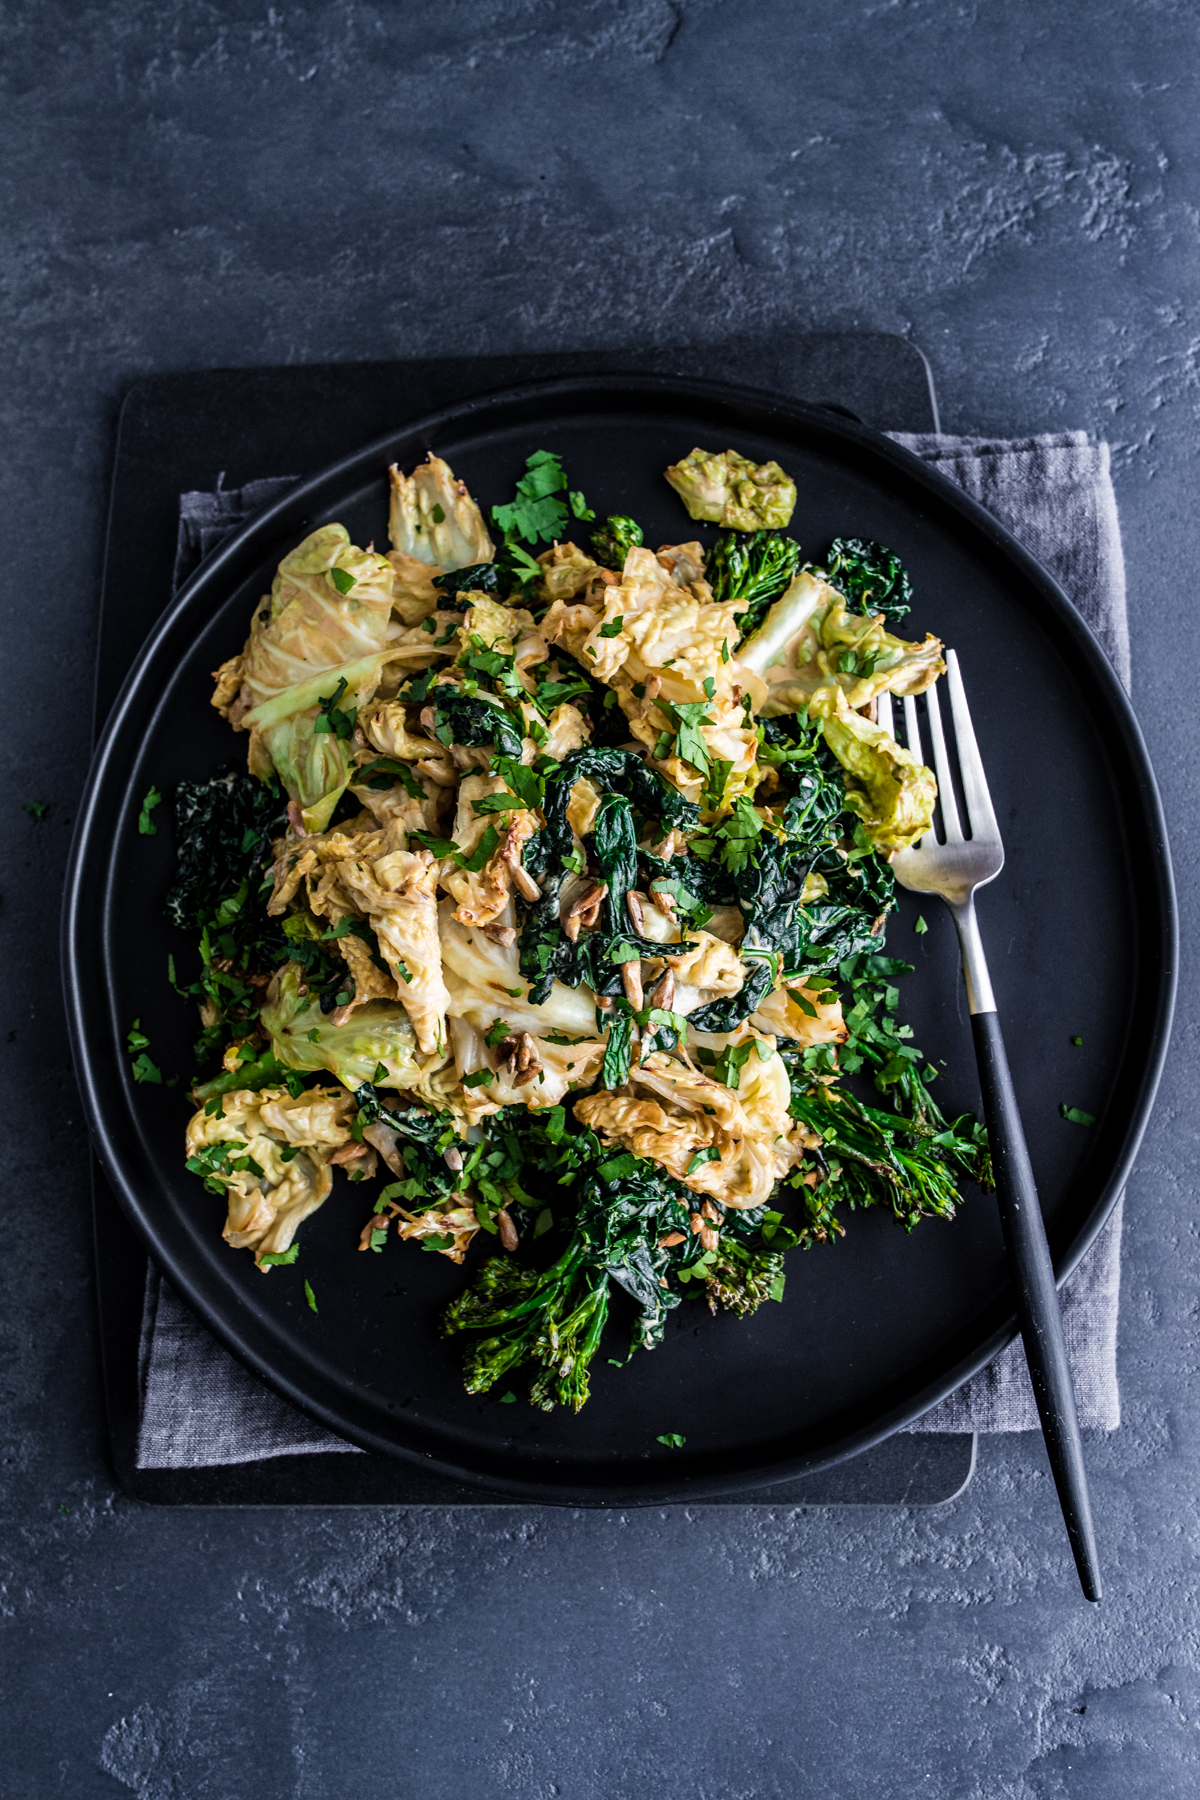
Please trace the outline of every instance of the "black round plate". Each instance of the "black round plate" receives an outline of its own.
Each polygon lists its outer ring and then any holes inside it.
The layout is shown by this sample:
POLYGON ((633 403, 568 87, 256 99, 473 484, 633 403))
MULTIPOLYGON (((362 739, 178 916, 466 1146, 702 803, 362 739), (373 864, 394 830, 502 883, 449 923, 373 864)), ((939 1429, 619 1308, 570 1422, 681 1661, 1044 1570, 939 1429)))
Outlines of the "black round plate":
MULTIPOLYGON (((464 1394, 457 1343, 437 1336, 436 1317, 464 1279, 445 1259, 392 1243, 382 1255, 356 1253, 365 1196, 345 1181, 301 1231, 299 1263, 264 1276, 219 1238, 224 1206, 183 1169, 184 1091, 132 1084, 124 1035, 139 1017, 163 1068, 187 1074, 196 1020, 166 984, 169 952, 186 968, 194 952, 161 914, 171 863, 170 831, 139 837, 136 816, 146 789, 201 776, 245 749, 209 707, 210 671, 238 648, 281 555, 318 524, 340 520, 358 543, 386 541, 386 464, 414 465, 431 447, 448 460, 485 508, 508 497, 529 453, 552 447, 598 512, 636 515, 652 544, 714 535, 689 521, 661 472, 697 443, 782 462, 799 485, 793 532, 816 559, 836 534, 878 538, 901 555, 915 582, 914 636, 930 629, 958 651, 1009 859, 1000 879, 980 895, 979 912, 1059 1278, 1073 1267, 1122 1189, 1148 1116, 1169 1032, 1175 965, 1175 917, 1169 858, 1155 782, 1132 710, 1103 653, 1059 587, 992 517, 923 463, 872 430, 824 411, 718 385, 635 377, 561 380, 480 399, 412 425, 306 482, 219 548, 189 582, 146 643, 113 711, 80 810, 65 901, 64 978, 77 1070, 96 1146, 114 1188, 162 1270, 216 1335, 275 1388, 347 1438, 528 1499, 577 1504, 645 1504, 759 1487, 844 1459, 914 1419, 987 1361, 1016 1331, 994 1200, 973 1190, 954 1223, 926 1222, 908 1236, 885 1214, 848 1215, 840 1244, 788 1257, 787 1298, 741 1323, 686 1300, 673 1315, 664 1345, 621 1368, 625 1322, 618 1316, 595 1367, 591 1401, 579 1416, 464 1394), (1091 1129, 1062 1120, 1061 1101, 1097 1115, 1091 1129), (302 1278, 312 1282, 320 1312, 305 1305, 302 1278), (670 1432, 687 1439, 680 1450, 655 1441, 670 1432)), ((916 934, 917 905, 904 895, 886 943, 917 966, 900 1003, 921 1047, 944 1069, 936 1090, 947 1112, 976 1107, 979 1093, 951 923, 935 899, 920 903, 930 929, 916 934)))

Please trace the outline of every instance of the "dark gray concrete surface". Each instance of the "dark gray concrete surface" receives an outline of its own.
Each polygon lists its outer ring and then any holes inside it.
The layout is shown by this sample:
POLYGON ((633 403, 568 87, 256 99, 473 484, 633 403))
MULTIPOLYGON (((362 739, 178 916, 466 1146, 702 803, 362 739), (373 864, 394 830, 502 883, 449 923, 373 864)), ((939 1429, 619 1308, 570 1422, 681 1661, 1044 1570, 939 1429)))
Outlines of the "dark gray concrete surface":
POLYGON ((5 1136, 0 1687, 5 1795, 156 1800, 599 1797, 929 1796, 929 1800, 1179 1800, 1200 1790, 1200 1649, 1196 1575, 1199 1377, 1196 1216, 1195 726, 1200 152, 1196 129, 1199 8, 1166 0, 1084 7, 1075 0, 809 0, 574 0, 385 5, 28 4, 0 6, 0 417, 3 434, 5 1136), (1175 1049, 1130 1197, 1120 1353, 1126 1423, 1088 1447, 1108 1593, 1099 1611, 1079 1599, 1038 1440, 989 1440, 965 1497, 933 1513, 703 1510, 649 1515, 146 1513, 116 1494, 104 1462, 90 1290, 85 1151, 58 1001, 54 925, 72 810, 86 763, 93 621, 115 405, 132 379, 161 368, 716 338, 746 330, 881 329, 911 333, 934 361, 947 430, 1004 434, 1085 425, 1113 442, 1130 573, 1136 693, 1172 823, 1188 945, 1175 1049), (40 825, 19 810, 27 798, 52 802, 40 825))

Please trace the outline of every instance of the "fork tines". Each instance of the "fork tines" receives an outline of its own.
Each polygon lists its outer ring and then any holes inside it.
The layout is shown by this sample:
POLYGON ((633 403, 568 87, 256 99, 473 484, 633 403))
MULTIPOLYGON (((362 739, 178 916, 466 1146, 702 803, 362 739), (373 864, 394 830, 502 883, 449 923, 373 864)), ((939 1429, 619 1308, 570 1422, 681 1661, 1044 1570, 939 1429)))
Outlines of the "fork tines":
MULTIPOLYGON (((947 679, 955 743, 970 839, 976 845, 1000 845, 1000 834, 968 706, 955 650, 946 652, 947 679)), ((924 691, 945 843, 965 842, 953 780, 936 683, 924 691)), ((909 749, 919 760, 924 761, 916 702, 912 695, 903 698, 905 740, 909 749)), ((895 738, 892 696, 883 692, 876 698, 877 724, 895 738)), ((933 839, 932 829, 923 842, 933 839)))

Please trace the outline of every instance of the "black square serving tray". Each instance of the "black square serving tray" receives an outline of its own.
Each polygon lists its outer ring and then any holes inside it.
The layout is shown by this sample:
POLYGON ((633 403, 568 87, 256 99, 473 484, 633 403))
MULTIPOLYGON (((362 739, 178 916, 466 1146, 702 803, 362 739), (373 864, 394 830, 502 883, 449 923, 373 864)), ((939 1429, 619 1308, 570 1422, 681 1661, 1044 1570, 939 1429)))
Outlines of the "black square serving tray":
MULTIPOLYGON (((825 334, 766 341, 633 350, 196 371, 149 376, 131 388, 121 409, 115 450, 96 660, 94 727, 97 737, 142 641, 172 596, 181 492, 240 487, 263 476, 306 476, 397 426, 467 397, 539 379, 613 371, 702 376, 754 386, 847 412, 882 430, 931 431, 939 425, 932 377, 921 351, 905 339, 885 334, 825 334)), ((93 1162, 93 1214, 104 1384, 113 1468, 123 1490, 135 1500, 158 1505, 509 1505, 512 1497, 462 1484, 384 1455, 320 1453, 199 1469, 138 1469, 138 1355, 146 1269, 145 1253, 98 1165, 93 1162)), ((835 1467, 738 1497, 736 1505, 933 1504, 953 1498, 969 1482, 976 1452, 974 1435, 902 1433, 835 1467)))

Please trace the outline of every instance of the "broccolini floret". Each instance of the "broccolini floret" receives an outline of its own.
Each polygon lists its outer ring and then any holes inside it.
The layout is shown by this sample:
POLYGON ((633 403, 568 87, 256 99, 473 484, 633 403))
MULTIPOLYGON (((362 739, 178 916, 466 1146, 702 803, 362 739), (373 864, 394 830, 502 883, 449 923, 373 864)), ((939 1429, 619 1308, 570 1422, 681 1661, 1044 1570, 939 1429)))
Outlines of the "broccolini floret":
POLYGON ((716 601, 745 599, 750 603, 739 621, 743 639, 757 629, 770 606, 786 588, 800 565, 801 547, 797 541, 775 531, 762 530, 751 533, 723 532, 707 558, 706 573, 716 601))
POLYGON ((643 532, 633 519, 623 515, 612 515, 590 535, 591 549, 596 561, 603 566, 619 572, 623 570, 626 557, 631 549, 641 547, 644 541, 643 532))

